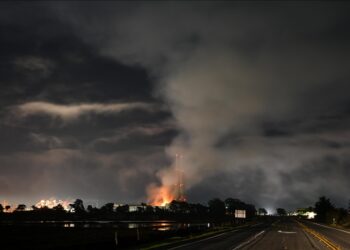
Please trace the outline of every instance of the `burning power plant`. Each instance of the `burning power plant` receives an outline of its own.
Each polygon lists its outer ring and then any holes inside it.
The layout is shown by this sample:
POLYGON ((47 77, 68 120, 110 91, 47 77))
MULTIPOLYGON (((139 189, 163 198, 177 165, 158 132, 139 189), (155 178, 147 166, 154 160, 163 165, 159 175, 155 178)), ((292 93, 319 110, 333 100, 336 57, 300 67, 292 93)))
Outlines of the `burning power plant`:
POLYGON ((160 186, 154 185, 156 184, 151 184, 148 188, 148 203, 153 206, 165 206, 174 200, 183 202, 187 200, 185 194, 185 184, 184 186, 185 175, 183 169, 181 165, 181 160, 183 156, 179 154, 176 154, 175 159, 175 166, 169 170, 172 172, 172 178, 173 183, 164 183, 160 186))

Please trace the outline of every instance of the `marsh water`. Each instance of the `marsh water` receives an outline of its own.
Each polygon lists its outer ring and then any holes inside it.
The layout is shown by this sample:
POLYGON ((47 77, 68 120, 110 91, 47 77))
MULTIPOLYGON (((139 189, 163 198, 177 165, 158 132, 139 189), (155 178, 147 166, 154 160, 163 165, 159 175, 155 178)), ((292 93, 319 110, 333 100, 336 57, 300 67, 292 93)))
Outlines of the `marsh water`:
POLYGON ((181 223, 172 221, 162 220, 160 221, 23 221, 19 222, 9 221, 4 221, 0 223, 0 225, 13 226, 27 226, 50 227, 77 228, 112 228, 129 229, 146 228, 164 231, 168 230, 172 230, 182 228, 182 229, 189 228, 201 228, 203 229, 212 227, 214 224, 206 222, 196 223, 181 223))

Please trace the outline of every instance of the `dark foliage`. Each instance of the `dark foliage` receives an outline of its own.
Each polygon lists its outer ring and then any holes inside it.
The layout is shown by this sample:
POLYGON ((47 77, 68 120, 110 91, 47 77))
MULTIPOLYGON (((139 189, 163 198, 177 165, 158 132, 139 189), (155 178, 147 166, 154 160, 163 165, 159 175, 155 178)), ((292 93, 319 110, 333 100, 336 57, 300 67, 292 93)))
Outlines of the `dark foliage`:
MULTIPOLYGON (((116 205, 113 203, 108 203, 99 208, 94 207, 90 205, 85 209, 82 199, 76 199, 74 203, 70 204, 70 210, 66 211, 62 205, 58 205, 52 208, 31 206, 30 210, 26 209, 26 205, 20 204, 13 213, 1 213, 0 218, 4 218, 10 220, 28 220, 33 221, 38 220, 43 221, 50 220, 54 221, 73 220, 112 220, 116 221, 131 220, 160 220, 189 221, 235 221, 234 212, 236 209, 245 210, 248 219, 255 216, 256 211, 254 206, 243 202, 237 199, 227 198, 225 202, 219 199, 213 199, 208 202, 208 206, 201 204, 193 204, 182 201, 173 201, 164 207, 154 207, 144 203, 137 205, 116 205)), ((0 211, 7 211, 11 208, 9 206, 1 209, 1 205, 0 211)))
POLYGON ((329 220, 327 221, 327 218, 335 209, 334 205, 330 202, 330 199, 328 199, 324 196, 323 196, 319 198, 319 199, 315 204, 316 219, 319 222, 324 222, 322 223, 329 222, 330 222, 329 220))
POLYGON ((278 216, 286 216, 287 214, 285 209, 283 208, 277 208, 276 211, 278 216))

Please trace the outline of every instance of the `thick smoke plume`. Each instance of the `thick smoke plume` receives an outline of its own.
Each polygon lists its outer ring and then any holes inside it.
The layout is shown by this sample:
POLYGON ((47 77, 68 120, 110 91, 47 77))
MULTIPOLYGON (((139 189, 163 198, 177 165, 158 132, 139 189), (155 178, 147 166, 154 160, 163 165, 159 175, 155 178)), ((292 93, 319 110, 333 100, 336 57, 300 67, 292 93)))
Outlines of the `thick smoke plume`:
MULTIPOLYGON (((347 99, 348 92, 344 90, 344 79, 349 79, 348 62, 349 43, 340 40, 325 40, 324 36, 336 26, 340 16, 344 17, 347 13, 324 6, 316 9, 287 6, 254 6, 223 3, 215 5, 200 4, 192 7, 187 4, 168 4, 152 3, 129 8, 127 16, 117 10, 111 15, 106 14, 105 20, 99 20, 87 9, 80 10, 81 18, 74 16, 74 23, 90 43, 99 45, 102 53, 130 65, 140 65, 147 68, 156 82, 156 94, 168 104, 180 133, 166 150, 167 154, 173 158, 177 152, 184 155, 182 164, 186 175, 186 186, 189 194, 194 199, 204 199, 198 195, 200 189, 208 195, 232 196, 254 202, 264 206, 283 204, 287 206, 298 206, 299 202, 311 202, 326 189, 324 185, 336 185, 345 194, 350 184, 338 173, 345 171, 343 165, 349 158, 345 148, 328 146, 328 142, 339 143, 340 134, 349 134, 345 127, 335 127, 333 121, 320 119, 329 115, 343 115, 343 105, 347 99), (323 179, 323 172, 331 164, 340 169, 331 174, 337 178, 337 183, 323 179), (104 22, 103 31, 82 25, 88 16, 92 22, 104 22), (293 201, 295 195, 301 196, 301 201, 293 201), (327 129, 315 130, 322 127, 327 122, 327 129), (335 163, 323 159, 335 158, 335 163), (306 172, 310 179, 304 177, 306 172)), ((173 166, 158 172, 162 186, 175 183, 173 166)), ((328 193, 337 196, 335 192, 328 189, 328 193)), ((95 14, 104 10, 94 10, 95 14)), ((347 118, 342 122, 348 124, 347 118)))

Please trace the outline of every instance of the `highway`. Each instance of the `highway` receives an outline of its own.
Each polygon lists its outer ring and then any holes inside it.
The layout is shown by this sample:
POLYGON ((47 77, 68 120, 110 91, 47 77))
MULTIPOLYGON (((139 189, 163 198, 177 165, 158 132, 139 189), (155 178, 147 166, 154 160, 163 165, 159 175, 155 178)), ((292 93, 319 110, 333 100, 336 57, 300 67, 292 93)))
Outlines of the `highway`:
POLYGON ((325 238, 341 249, 346 250, 350 250, 350 231, 346 230, 340 229, 335 228, 320 224, 309 222, 302 222, 308 227, 322 235, 325 238))
POLYGON ((273 223, 262 223, 252 226, 223 233, 207 238, 174 247, 168 249, 188 250, 192 249, 215 250, 219 249, 222 250, 240 250, 238 249, 246 250, 250 249, 265 250, 278 250, 295 249, 306 250, 310 249, 327 250, 331 249, 335 250, 344 249, 350 249, 350 233, 343 232, 310 223, 305 223, 301 224, 292 218, 286 217, 282 217, 273 223), (340 248, 331 248, 335 245, 327 245, 324 241, 323 233, 330 241, 327 242, 336 242, 340 248), (313 230, 323 234, 316 236, 309 232, 313 230))
POLYGON ((263 250, 298 249, 302 250, 311 249, 320 249, 318 250, 328 249, 324 243, 323 243, 317 238, 306 232, 294 219, 290 218, 282 218, 278 222, 271 226, 261 238, 244 247, 239 249, 259 249, 263 250))
POLYGON ((221 250, 228 249, 232 249, 237 246, 242 242, 251 237, 260 233, 268 228, 270 224, 260 223, 255 225, 244 228, 234 230, 229 232, 221 233, 221 234, 204 239, 174 247, 168 249, 190 250, 197 249, 214 250, 223 249, 221 250))

